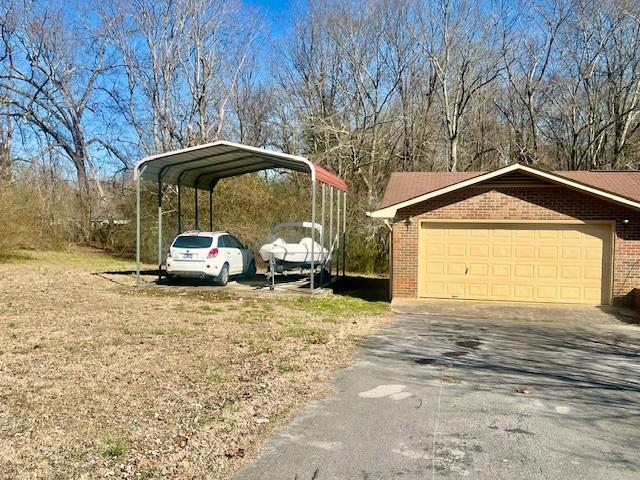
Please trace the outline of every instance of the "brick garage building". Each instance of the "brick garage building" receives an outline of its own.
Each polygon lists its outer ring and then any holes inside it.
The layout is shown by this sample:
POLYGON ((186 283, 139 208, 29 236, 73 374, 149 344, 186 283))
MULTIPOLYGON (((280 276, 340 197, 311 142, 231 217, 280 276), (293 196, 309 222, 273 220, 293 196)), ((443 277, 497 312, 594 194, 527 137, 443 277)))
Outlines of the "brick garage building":
POLYGON ((547 172, 520 165, 513 165, 491 172, 420 172, 392 174, 380 207, 369 215, 387 219, 392 229, 391 256, 392 297, 458 298, 463 299, 596 304, 629 304, 634 287, 640 289, 640 171, 593 171, 547 172))

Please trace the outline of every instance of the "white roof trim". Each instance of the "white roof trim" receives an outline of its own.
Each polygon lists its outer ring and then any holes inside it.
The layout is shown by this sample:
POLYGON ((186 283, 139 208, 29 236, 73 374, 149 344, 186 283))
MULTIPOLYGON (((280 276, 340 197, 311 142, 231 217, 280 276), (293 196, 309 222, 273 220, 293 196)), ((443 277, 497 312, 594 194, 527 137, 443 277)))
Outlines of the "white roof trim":
POLYGON ((538 177, 543 178, 555 183, 564 185, 570 188, 581 191, 619 203, 640 210, 640 203, 595 187, 589 186, 579 182, 548 172, 536 169, 520 164, 515 164, 459 182, 449 186, 442 188, 384 208, 367 213, 370 217, 377 218, 394 218, 398 210, 451 192, 489 180, 495 177, 515 171, 522 171, 538 177))
POLYGON ((166 157, 198 150, 205 149, 221 145, 252 153, 275 157, 300 162, 306 165, 309 169, 314 182, 316 179, 315 165, 305 157, 260 148, 221 140, 210 143, 152 155, 144 158, 135 164, 134 169, 134 180, 137 179, 142 167, 148 162, 159 158, 166 157))

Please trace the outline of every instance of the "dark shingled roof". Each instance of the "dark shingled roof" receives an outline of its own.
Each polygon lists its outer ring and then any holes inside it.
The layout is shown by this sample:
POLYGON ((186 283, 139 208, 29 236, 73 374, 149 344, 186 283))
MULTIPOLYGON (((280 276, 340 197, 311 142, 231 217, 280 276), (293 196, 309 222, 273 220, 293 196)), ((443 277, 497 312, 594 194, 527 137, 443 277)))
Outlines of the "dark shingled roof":
MULTIPOLYGON (((469 179, 489 172, 393 172, 390 178, 383 198, 378 208, 382 209, 469 179)), ((554 171, 553 174, 632 200, 640 202, 640 171, 554 171)))

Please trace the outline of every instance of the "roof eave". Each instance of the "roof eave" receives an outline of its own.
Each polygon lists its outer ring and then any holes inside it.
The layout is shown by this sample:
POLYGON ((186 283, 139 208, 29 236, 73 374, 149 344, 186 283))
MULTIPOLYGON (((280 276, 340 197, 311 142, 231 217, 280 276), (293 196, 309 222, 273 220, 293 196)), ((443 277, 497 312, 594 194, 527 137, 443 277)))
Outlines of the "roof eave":
POLYGON ((575 190, 582 191, 626 206, 635 209, 640 210, 640 202, 634 201, 625 197, 588 185, 584 184, 556 174, 519 164, 515 164, 498 169, 433 191, 371 212, 367 212, 367 215, 373 218, 395 218, 398 210, 457 190, 478 184, 504 174, 519 170, 550 181, 559 184, 564 185, 575 190))

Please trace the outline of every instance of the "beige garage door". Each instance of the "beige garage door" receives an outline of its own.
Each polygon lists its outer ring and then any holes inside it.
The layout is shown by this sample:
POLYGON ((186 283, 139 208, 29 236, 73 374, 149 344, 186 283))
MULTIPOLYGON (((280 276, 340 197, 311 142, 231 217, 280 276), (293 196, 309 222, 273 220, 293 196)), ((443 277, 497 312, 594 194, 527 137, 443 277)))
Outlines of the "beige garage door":
POLYGON ((610 268, 612 230, 610 225, 556 224, 493 224, 431 223, 425 222, 420 226, 419 295, 423 297, 542 302, 605 304, 610 302, 610 268))

